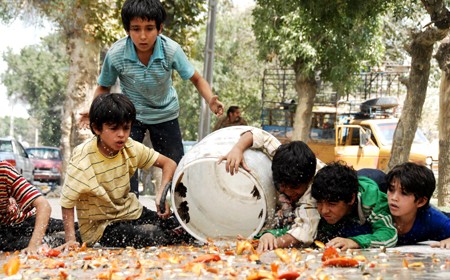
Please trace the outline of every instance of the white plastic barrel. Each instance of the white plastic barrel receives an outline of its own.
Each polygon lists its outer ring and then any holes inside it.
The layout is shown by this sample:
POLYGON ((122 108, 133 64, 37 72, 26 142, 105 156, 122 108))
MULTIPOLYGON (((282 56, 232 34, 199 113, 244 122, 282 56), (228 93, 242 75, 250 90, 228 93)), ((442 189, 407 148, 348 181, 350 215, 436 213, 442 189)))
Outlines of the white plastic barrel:
POLYGON ((276 191, 273 184, 270 158, 260 150, 247 149, 244 154, 245 161, 251 170, 250 174, 241 167, 238 173, 232 176, 225 169, 225 161, 218 163, 219 157, 227 154, 239 138, 242 132, 253 129, 247 126, 234 126, 215 131, 203 139, 189 150, 181 160, 175 172, 171 189, 171 199, 174 212, 184 229, 201 242, 207 242, 213 240, 219 240, 234 239, 239 235, 247 238, 251 238, 258 233, 265 223, 274 216, 276 201, 276 191))

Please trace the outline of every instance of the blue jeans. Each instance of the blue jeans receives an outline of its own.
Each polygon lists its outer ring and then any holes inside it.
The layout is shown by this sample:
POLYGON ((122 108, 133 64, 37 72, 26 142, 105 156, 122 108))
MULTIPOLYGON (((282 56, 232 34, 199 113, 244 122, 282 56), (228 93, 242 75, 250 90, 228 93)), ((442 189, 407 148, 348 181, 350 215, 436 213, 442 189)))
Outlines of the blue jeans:
MULTIPOLYGON (((178 119, 173 120, 157 124, 145 124, 139 121, 135 122, 132 127, 130 136, 132 139, 142 143, 146 132, 148 130, 150 134, 150 138, 154 150, 173 160, 178 164, 184 154, 181 133, 178 119)), ((131 191, 135 193, 138 198, 139 196, 138 183, 138 171, 130 178, 130 183, 131 191)))

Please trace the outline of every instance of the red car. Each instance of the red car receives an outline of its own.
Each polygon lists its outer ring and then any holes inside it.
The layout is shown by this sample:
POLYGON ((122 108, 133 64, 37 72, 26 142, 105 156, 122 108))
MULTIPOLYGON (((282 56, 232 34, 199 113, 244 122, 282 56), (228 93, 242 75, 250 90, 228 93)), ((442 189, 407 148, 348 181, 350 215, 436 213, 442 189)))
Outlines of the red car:
POLYGON ((43 146, 41 147, 31 147, 26 149, 27 153, 31 155, 31 159, 34 165, 34 180, 40 182, 56 183, 56 184, 60 185, 62 176, 62 154, 60 149, 55 147, 49 147, 43 146))

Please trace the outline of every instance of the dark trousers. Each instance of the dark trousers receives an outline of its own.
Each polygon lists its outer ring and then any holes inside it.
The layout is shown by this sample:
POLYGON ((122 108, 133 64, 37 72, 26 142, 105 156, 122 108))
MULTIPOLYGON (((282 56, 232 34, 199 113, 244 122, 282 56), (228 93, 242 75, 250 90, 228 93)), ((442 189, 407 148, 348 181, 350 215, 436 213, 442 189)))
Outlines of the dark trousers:
POLYGON ((108 247, 124 247, 131 246, 135 248, 139 248, 158 245, 166 245, 184 242, 191 242, 192 238, 182 228, 174 215, 167 219, 163 219, 159 218, 155 211, 153 211, 143 206, 143 211, 141 215, 138 219, 134 220, 115 222, 107 226, 99 242, 101 246, 108 247))
MULTIPOLYGON (((34 216, 27 219, 21 223, 16 225, 0 225, 0 251, 12 251, 21 250, 27 247, 31 238, 34 229, 35 223, 35 216, 34 216)), ((45 243, 47 243, 52 247, 56 247, 64 243, 64 234, 57 236, 52 234, 60 232, 64 232, 64 228, 63 221, 59 219, 50 218, 49 222, 44 239, 45 243)))
MULTIPOLYGON (((130 137, 134 140, 142 143, 147 130, 149 131, 153 149, 162 154, 172 159, 178 164, 184 154, 181 132, 180 129, 178 119, 151 125, 137 121, 132 125, 130 137)), ((136 172, 130 180, 131 191, 135 193, 137 197, 139 197, 138 182, 138 172, 136 172)))

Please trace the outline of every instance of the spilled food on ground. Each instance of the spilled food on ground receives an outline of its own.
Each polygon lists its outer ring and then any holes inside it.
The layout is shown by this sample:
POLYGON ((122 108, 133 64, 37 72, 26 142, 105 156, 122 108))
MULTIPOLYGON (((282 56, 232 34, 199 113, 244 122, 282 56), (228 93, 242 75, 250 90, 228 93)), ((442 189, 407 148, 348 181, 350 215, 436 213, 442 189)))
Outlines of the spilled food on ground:
MULTIPOLYGON (((277 249, 259 254, 255 250, 256 242, 238 240, 236 241, 219 241, 220 245, 212 242, 204 245, 162 246, 139 249, 129 248, 87 248, 83 246, 76 250, 60 252, 54 249, 42 249, 37 255, 27 255, 19 253, 3 253, 0 258, 2 273, 1 277, 8 279, 181 279, 303 279, 395 279, 446 278, 450 277, 450 254, 446 253, 441 254, 419 253, 401 252, 398 248, 384 249, 349 250, 342 252, 331 247, 326 248, 319 242, 315 242, 315 248, 295 249, 277 249)), ((444 252, 439 249, 435 252, 444 252)))

